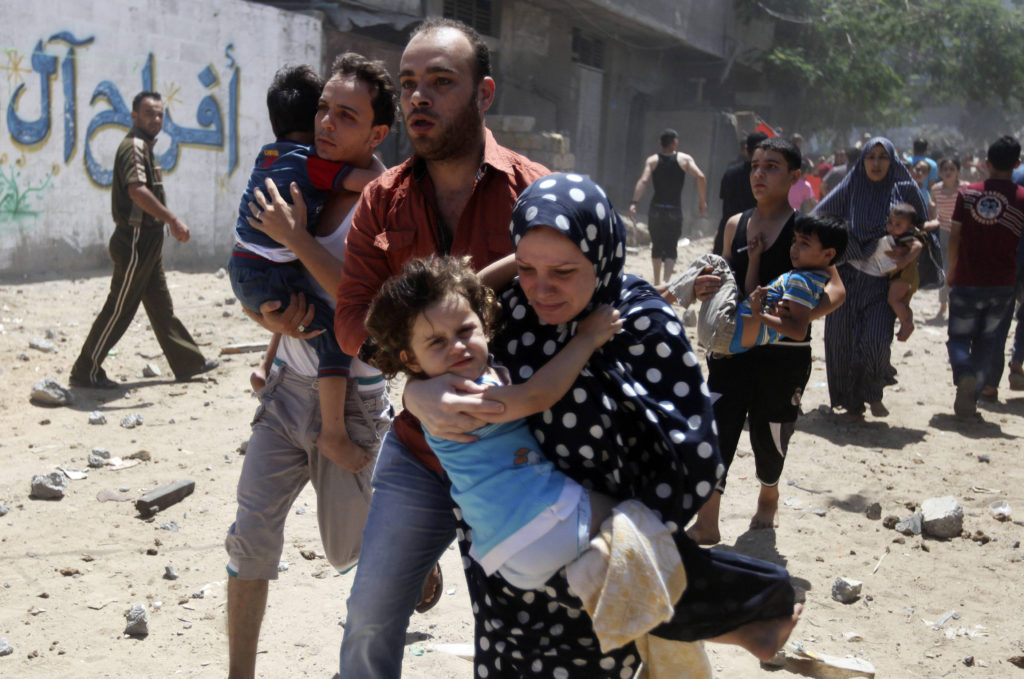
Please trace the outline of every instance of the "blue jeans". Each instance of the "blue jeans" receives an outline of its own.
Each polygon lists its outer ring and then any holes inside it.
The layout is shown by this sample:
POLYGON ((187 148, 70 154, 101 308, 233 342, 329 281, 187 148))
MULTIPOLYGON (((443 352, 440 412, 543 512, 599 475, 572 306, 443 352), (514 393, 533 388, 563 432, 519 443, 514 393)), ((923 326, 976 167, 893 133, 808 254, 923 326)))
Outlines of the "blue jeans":
POLYGON ((1008 316, 1014 302, 1014 286, 989 287, 969 286, 955 286, 950 289, 948 335, 947 348, 955 384, 965 375, 973 373, 977 376, 979 385, 995 385, 992 364, 996 356, 1001 366, 1008 325, 1008 316))
POLYGON ((347 617, 340 655, 340 678, 345 679, 399 679, 408 621, 423 592, 423 584, 430 570, 456 536, 455 504, 451 498, 447 477, 424 467, 390 432, 382 444, 373 477, 373 494, 363 536, 362 552, 347 606, 347 617))
POLYGON ((319 378, 347 377, 352 358, 341 350, 335 337, 333 305, 318 295, 300 262, 281 263, 273 262, 248 252, 236 244, 229 259, 228 271, 233 291, 241 303, 250 310, 259 312, 260 304, 277 299, 284 309, 289 303, 291 293, 303 293, 308 304, 315 308, 314 318, 308 330, 325 329, 323 333, 307 340, 319 358, 318 373, 319 378))

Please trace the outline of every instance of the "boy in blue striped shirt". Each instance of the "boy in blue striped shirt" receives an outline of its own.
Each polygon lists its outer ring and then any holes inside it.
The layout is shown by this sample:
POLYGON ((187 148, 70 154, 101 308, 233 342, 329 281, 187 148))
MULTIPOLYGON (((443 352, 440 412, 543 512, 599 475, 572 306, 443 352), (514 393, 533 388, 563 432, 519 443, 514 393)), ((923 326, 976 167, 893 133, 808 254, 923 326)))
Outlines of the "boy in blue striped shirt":
MULTIPOLYGON (((815 308, 830 277, 826 269, 842 256, 846 248, 848 235, 845 221, 830 214, 800 215, 794 225, 795 237, 789 253, 794 269, 771 281, 766 287, 759 286, 743 301, 737 301, 737 284, 728 262, 716 255, 703 255, 692 263, 687 271, 669 286, 668 290, 684 307, 696 300, 693 287, 697 276, 709 273, 705 269, 711 265, 712 273, 722 276, 722 285, 712 297, 702 303, 697 325, 698 343, 707 350, 720 355, 743 353, 753 347, 775 342, 784 336, 801 341, 807 336, 811 311, 815 308)), ((748 247, 751 260, 758 259, 765 247, 764 240, 758 236, 750 239, 748 247)))

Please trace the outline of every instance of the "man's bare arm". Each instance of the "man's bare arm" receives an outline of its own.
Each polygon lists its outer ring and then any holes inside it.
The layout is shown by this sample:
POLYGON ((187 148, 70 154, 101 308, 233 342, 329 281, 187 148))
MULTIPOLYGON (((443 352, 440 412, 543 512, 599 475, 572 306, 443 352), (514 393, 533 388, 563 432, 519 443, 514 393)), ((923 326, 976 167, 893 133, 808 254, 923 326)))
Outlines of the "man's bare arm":
POLYGON ((500 290, 512 282, 517 273, 517 266, 514 254, 510 254, 486 266, 478 272, 478 276, 483 284, 496 291, 500 290))
POLYGON ((680 153, 676 156, 680 167, 696 179, 699 198, 699 210, 701 215, 705 215, 707 211, 706 188, 706 178, 703 172, 695 162, 692 157, 684 153, 680 153))
POLYGON ((635 221, 636 217, 636 205, 643 196, 646 189, 652 178, 654 168, 657 162, 657 156, 650 156, 645 162, 645 166, 643 171, 635 186, 632 199, 629 210, 630 218, 635 221))
POLYGON ((959 255, 959 246, 961 238, 961 232, 962 226, 960 222, 956 221, 951 221, 950 237, 948 247, 948 270, 947 274, 948 280, 948 285, 956 285, 955 276, 956 267, 959 255))
POLYGON ((272 333, 288 335, 300 339, 308 339, 319 335, 326 331, 322 328, 317 330, 309 331, 298 329, 308 327, 313 321, 315 310, 314 305, 307 305, 303 293, 292 293, 288 305, 283 308, 281 302, 277 300, 268 301, 261 304, 258 313, 243 306, 242 311, 253 321, 272 333))

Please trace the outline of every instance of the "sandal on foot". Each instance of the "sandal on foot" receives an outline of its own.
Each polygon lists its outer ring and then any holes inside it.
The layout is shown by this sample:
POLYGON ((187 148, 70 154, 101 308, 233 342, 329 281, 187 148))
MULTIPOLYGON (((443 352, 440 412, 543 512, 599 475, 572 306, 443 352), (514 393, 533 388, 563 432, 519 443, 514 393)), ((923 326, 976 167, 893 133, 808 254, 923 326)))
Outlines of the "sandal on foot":
POLYGON ((423 596, 421 600, 416 606, 414 610, 418 613, 424 613, 436 606, 440 599, 441 594, 443 590, 443 575, 439 563, 436 563, 424 581, 423 596))

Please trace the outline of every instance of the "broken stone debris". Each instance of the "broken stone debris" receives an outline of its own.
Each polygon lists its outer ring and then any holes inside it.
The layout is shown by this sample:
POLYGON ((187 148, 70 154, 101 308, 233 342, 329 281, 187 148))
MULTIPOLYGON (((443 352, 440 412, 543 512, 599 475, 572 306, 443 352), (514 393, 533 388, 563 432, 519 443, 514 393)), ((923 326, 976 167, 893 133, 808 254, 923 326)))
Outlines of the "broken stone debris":
POLYGON ((155 365, 151 363, 147 363, 144 367, 142 372, 143 376, 147 378, 158 377, 162 374, 159 368, 155 365))
POLYGON ((184 479, 162 486, 147 493, 135 503, 136 508, 143 516, 147 517, 180 501, 192 493, 195 488, 195 481, 184 479))
POLYGON ((169 566, 165 566, 165 572, 163 578, 167 580, 178 580, 179 576, 175 569, 172 565, 167 565, 169 566))
POLYGON ((0 517, 4 516, 9 512, 9 508, 6 506, 2 504, 0 504, 0 517))
POLYGON ((897 522, 894 527, 896 531, 908 536, 913 535, 920 535, 922 531, 922 525, 923 519, 921 511, 915 511, 914 514, 897 522))
POLYGON ((98 447, 94 447, 88 456, 88 466, 92 468, 101 468, 105 465, 107 460, 111 459, 111 454, 108 450, 98 447))
POLYGON ((133 604, 125 616, 127 622, 124 634, 135 637, 144 637, 148 635, 148 613, 144 605, 140 604, 133 604))
POLYGON ((85 471, 73 468, 60 466, 56 468, 71 480, 82 480, 88 478, 88 475, 85 471))
POLYGON ((98 411, 90 412, 88 421, 90 425, 102 425, 107 423, 107 420, 104 414, 98 411))
POLYGON ((853 602, 857 600, 861 593, 863 583, 859 581, 854 580, 843 577, 837 577, 832 586, 831 595, 833 599, 844 604, 853 602))
POLYGON ((30 396, 30 401, 38 405, 54 407, 69 405, 73 402, 73 397, 70 391, 59 383, 53 377, 47 377, 33 385, 30 396))
POLYGON ((955 537, 961 534, 963 527, 963 521, 964 513, 962 508, 954 497, 950 496, 936 498, 930 498, 924 501, 921 506, 922 526, 925 533, 933 537, 944 539, 955 537))
POLYGON ((13 648, 5 637, 0 637, 0 657, 11 655, 13 652, 13 648))
POLYGON ((880 503, 874 502, 867 507, 865 511, 866 517, 871 520, 879 520, 881 517, 881 513, 882 509, 880 503))
POLYGON ((68 479, 62 472, 57 471, 42 475, 36 475, 32 478, 31 487, 31 496, 40 499, 63 499, 68 485, 68 479))
POLYGON ((54 343, 48 339, 33 339, 29 341, 29 347, 44 353, 51 353, 57 350, 54 343))
POLYGON ((140 413, 137 413, 123 417, 120 422, 120 426, 127 429, 131 429, 143 424, 143 419, 140 413))

